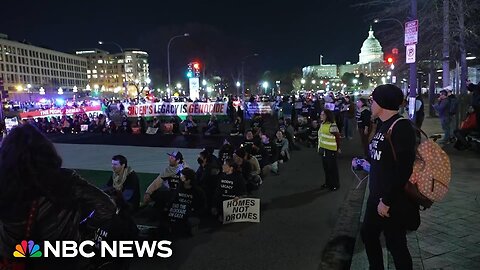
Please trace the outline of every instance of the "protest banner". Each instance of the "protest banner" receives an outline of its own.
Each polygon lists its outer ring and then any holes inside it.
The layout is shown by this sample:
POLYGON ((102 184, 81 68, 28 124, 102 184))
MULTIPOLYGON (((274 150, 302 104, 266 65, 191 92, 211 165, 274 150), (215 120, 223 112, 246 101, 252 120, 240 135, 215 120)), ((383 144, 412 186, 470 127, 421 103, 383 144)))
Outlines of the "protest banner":
POLYGON ((191 115, 196 116, 207 115, 226 115, 227 109, 227 103, 223 102, 158 102, 156 103, 131 105, 127 103, 124 104, 126 112, 128 117, 135 117, 142 116, 146 117, 159 116, 184 116, 191 115))
POLYGON ((101 106, 100 105, 96 106, 92 106, 73 108, 57 108, 43 109, 24 112, 20 113, 20 119, 31 118, 37 118, 42 117, 40 118, 48 117, 46 118, 55 117, 60 117, 64 115, 67 116, 72 116, 76 114, 81 114, 85 113, 91 118, 95 117, 102 113, 101 106))
POLYGON ((260 223, 260 199, 250 198, 243 198, 236 200, 229 200, 223 201, 223 224, 226 224, 240 222, 249 222, 260 223))
POLYGON ((274 104, 273 102, 247 102, 246 105, 246 113, 245 115, 247 119, 249 119, 253 118, 254 114, 258 113, 259 114, 272 114, 272 108, 274 104))

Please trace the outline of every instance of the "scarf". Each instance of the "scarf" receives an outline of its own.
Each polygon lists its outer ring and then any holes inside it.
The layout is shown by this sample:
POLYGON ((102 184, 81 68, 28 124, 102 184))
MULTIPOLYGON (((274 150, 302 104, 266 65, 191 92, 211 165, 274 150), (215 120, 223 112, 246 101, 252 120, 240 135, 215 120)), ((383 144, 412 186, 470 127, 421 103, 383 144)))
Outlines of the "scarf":
POLYGON ((114 171, 112 175, 113 182, 113 186, 116 190, 121 191, 122 191, 123 187, 123 185, 128 175, 133 171, 131 167, 128 166, 123 170, 121 174, 116 174, 114 171))

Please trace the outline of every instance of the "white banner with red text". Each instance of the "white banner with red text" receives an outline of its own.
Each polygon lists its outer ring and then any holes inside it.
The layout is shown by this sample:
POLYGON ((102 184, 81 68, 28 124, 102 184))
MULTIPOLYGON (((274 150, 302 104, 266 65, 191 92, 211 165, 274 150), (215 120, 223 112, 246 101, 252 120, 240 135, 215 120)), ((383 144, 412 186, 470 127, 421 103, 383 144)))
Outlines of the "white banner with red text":
POLYGON ((73 108, 55 108, 39 110, 36 110, 25 112, 20 113, 20 119, 31 118, 43 118, 45 117, 50 118, 50 117, 73 116, 73 115, 86 113, 91 119, 103 113, 100 105, 96 106, 93 106, 73 108))
POLYGON ((132 105, 128 104, 124 104, 126 113, 128 117, 133 117, 142 116, 146 117, 155 116, 184 116, 191 115, 195 116, 206 115, 227 115, 227 103, 223 102, 158 102, 156 103, 144 104, 132 105))

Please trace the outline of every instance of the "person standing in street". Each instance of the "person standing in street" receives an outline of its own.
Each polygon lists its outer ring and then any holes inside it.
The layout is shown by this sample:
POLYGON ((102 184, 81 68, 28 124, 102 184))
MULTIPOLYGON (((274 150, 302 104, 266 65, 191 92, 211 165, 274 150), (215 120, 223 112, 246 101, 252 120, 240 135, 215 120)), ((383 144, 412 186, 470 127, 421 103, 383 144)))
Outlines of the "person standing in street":
POLYGON ((326 109, 320 114, 320 118, 322 122, 318 132, 318 151, 322 157, 322 161, 325 174, 325 184, 322 185, 322 189, 328 188, 332 191, 336 191, 339 187, 339 174, 337 160, 337 153, 341 152, 339 147, 340 137, 340 132, 335 122, 335 117, 332 111, 326 109))
POLYGON ((448 93, 446 89, 440 91, 440 95, 438 99, 438 103, 432 106, 434 107, 434 108, 437 112, 439 116, 441 123, 442 130, 444 131, 444 135, 443 139, 438 142, 445 144, 449 143, 450 135, 450 101, 448 98, 448 93))
POLYGON ((410 121, 406 120, 395 121, 402 117, 398 113, 399 107, 403 101, 403 92, 395 85, 387 84, 378 86, 373 92, 372 116, 381 119, 369 146, 370 158, 369 195, 363 223, 361 233, 369 263, 371 269, 384 269, 382 249, 380 241, 380 233, 384 234, 387 248, 392 254, 396 269, 408 270, 412 268, 412 259, 408 249, 406 235, 406 224, 413 216, 414 210, 418 215, 418 207, 407 207, 413 204, 407 199, 404 188, 411 175, 415 158, 415 150, 416 138, 415 131, 410 121), (387 138, 387 133, 394 123, 390 138, 387 138), (393 149, 396 155, 395 160, 393 149))
POLYGON ((357 110, 356 115, 358 130, 362 145, 363 152, 364 156, 368 158, 368 140, 372 125, 371 116, 372 115, 369 106, 368 102, 365 98, 360 98, 357 102, 357 110))

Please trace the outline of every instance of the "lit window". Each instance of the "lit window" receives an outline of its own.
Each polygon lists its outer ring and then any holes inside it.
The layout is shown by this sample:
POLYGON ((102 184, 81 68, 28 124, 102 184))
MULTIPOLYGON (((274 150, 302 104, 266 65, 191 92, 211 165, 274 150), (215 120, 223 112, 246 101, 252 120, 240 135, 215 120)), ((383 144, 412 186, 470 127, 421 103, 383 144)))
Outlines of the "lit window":
POLYGON ((98 60, 97 63, 102 64, 103 62, 103 60, 98 60))
POLYGON ((90 79, 91 77, 91 75, 87 75, 87 78, 90 79))
POLYGON ((97 73, 97 70, 93 70, 92 73, 95 74, 97 73))
POLYGON ((90 74, 92 72, 89 70, 87 70, 87 74, 90 74))
POLYGON ((91 78, 97 78, 99 77, 95 74, 91 76, 93 77, 91 78))

